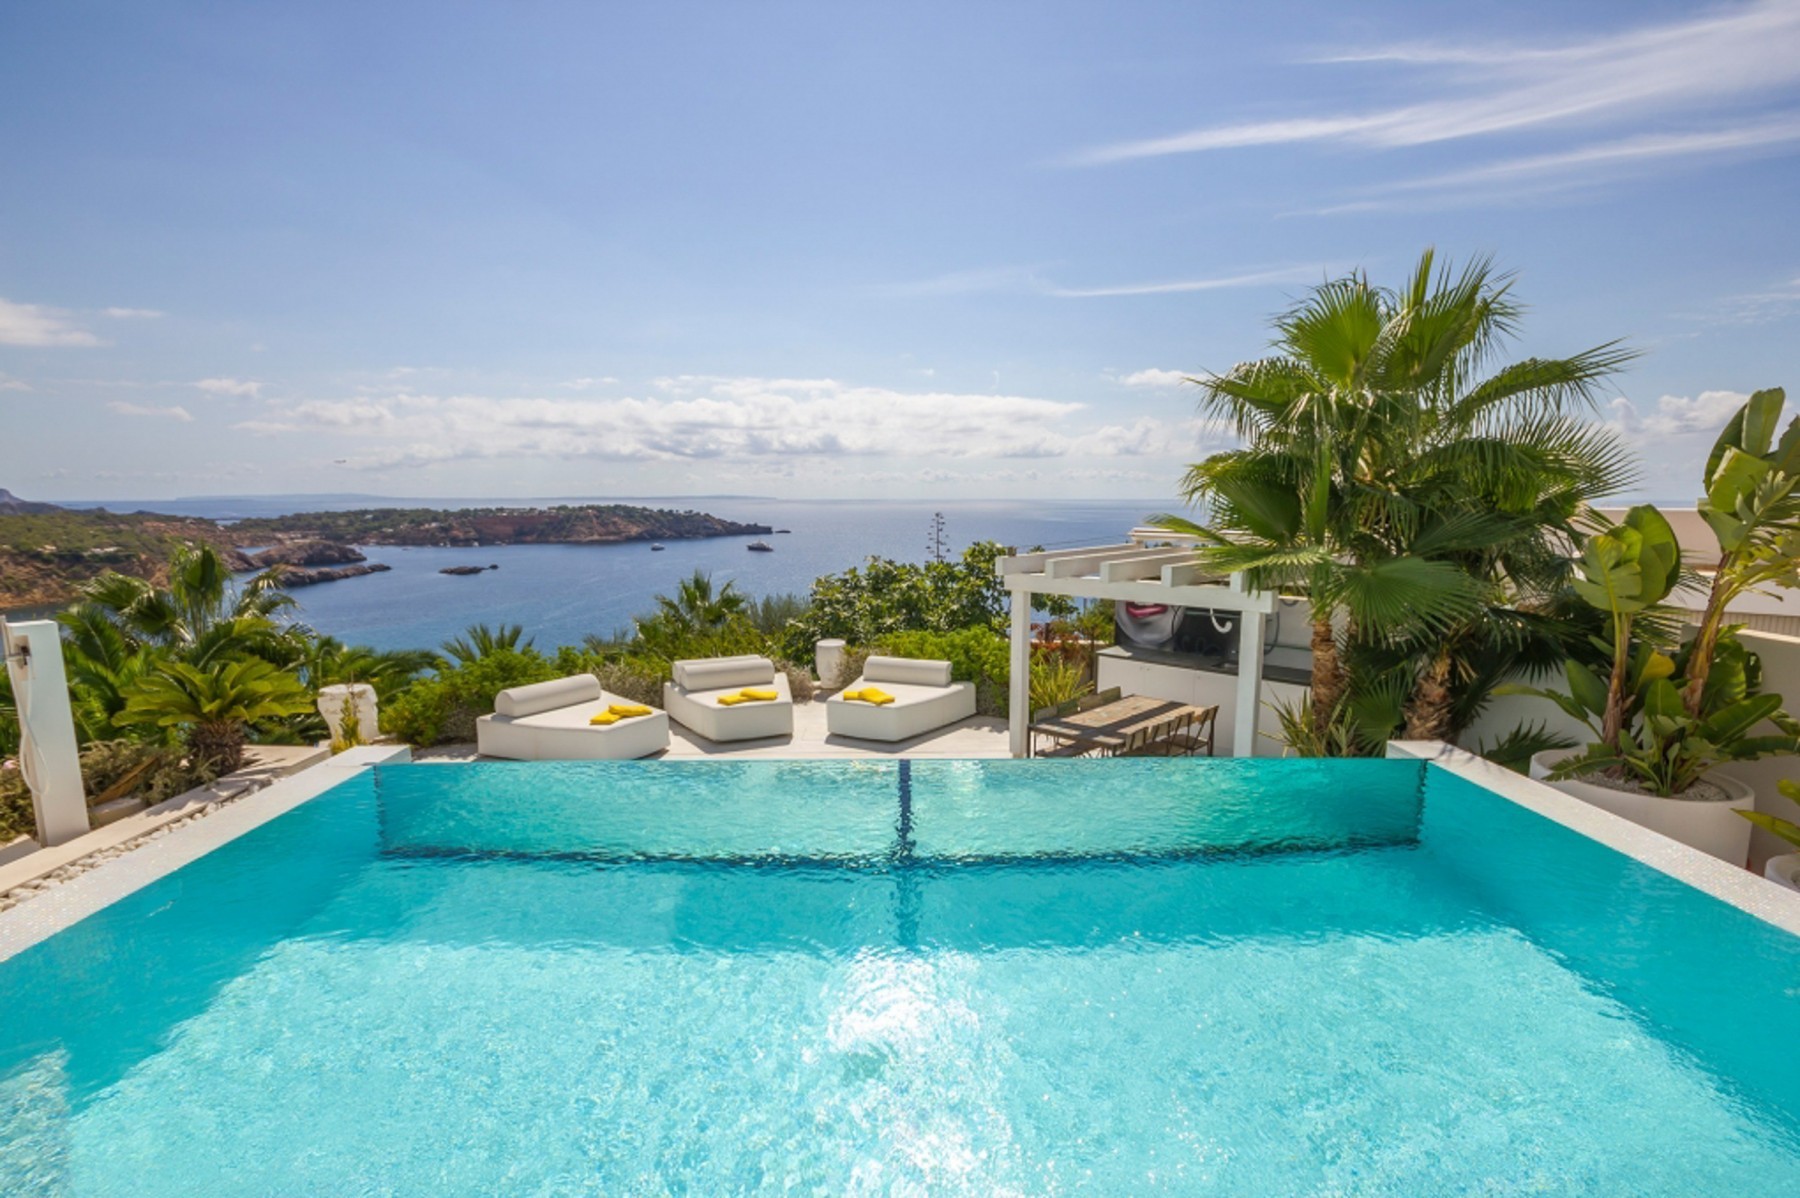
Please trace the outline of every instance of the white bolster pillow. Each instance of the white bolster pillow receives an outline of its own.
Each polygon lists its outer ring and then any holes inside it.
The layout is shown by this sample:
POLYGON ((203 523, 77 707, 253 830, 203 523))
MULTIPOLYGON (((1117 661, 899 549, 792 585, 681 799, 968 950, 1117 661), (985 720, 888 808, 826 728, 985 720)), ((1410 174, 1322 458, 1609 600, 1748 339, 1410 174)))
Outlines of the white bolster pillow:
POLYGON ((899 684, 940 687, 950 686, 952 678, 952 667, 950 662, 942 660, 906 659, 876 655, 866 658, 863 673, 864 680, 871 683, 884 682, 899 684))
POLYGON ((677 686, 689 691, 700 691, 757 685, 772 682, 774 678, 774 664, 769 658, 756 656, 744 656, 732 658, 683 660, 673 663, 672 676, 677 686))
POLYGON ((495 710, 498 715, 513 718, 523 717, 587 702, 599 701, 603 696, 603 688, 594 674, 579 674, 564 678, 502 690, 495 697, 495 710))

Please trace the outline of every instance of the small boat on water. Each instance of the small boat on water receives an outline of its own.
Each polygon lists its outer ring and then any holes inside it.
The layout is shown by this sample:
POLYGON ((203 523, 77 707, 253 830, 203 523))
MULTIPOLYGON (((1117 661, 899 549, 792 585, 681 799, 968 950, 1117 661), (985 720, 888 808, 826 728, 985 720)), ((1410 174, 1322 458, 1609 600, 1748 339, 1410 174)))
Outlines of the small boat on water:
POLYGON ((756 552, 773 552, 773 547, 766 542, 758 540, 750 543, 746 547, 749 551, 756 552))
POLYGON ((660 543, 652 543, 649 548, 653 551, 662 551, 667 547, 660 543))

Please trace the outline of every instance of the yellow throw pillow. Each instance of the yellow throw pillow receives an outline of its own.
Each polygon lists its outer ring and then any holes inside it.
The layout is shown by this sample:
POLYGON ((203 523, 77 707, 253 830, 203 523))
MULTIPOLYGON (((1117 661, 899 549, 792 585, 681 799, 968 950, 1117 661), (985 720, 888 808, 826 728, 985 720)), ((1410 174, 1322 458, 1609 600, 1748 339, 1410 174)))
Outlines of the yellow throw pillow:
POLYGON ((609 705, 608 712, 613 715, 620 717, 638 717, 650 715, 653 709, 645 705, 625 703, 609 705))
POLYGON ((846 690, 841 693, 840 697, 847 701, 861 701, 863 693, 859 688, 858 690, 846 690))
POLYGON ((773 701, 779 698, 779 692, 771 688, 744 688, 738 693, 740 698, 745 701, 773 701))
POLYGON ((590 725, 606 726, 617 722, 622 717, 609 711, 597 713, 590 718, 590 725))
POLYGON ((718 705, 731 706, 747 701, 741 694, 727 694, 718 696, 717 701, 718 705))
POLYGON ((858 697, 860 701, 879 706, 894 703, 896 698, 886 692, 874 687, 868 687, 859 692, 858 697))

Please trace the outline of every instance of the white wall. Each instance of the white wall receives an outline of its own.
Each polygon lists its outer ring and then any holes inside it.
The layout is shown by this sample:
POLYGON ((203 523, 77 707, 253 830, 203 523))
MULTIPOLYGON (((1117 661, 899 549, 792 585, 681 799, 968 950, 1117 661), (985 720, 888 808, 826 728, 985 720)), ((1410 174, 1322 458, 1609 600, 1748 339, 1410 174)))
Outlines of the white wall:
MULTIPOLYGON (((1199 706, 1218 705, 1219 709, 1214 737, 1215 753, 1229 755, 1235 732, 1236 676, 1130 658, 1117 651, 1099 653, 1096 690, 1118 687, 1126 694, 1138 694, 1199 706)), ((1262 691, 1263 706, 1258 722, 1258 732, 1273 735, 1279 731, 1279 723, 1270 705, 1296 702, 1305 694, 1307 687, 1264 680, 1262 691)), ((1256 756, 1278 756, 1282 753, 1277 741, 1258 735, 1256 756)))

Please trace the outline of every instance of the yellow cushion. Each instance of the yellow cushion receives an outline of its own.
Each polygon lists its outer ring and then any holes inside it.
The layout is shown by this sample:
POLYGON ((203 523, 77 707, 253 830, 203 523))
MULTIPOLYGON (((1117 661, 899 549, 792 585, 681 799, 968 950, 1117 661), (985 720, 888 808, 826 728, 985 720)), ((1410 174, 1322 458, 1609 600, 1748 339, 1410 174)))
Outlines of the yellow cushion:
POLYGON ((647 705, 626 703, 609 705, 608 711, 611 715, 622 717, 637 717, 650 715, 653 710, 647 705))
POLYGON ((773 701, 779 698, 779 692, 771 688, 744 688, 737 693, 742 701, 773 701))
POLYGON ((856 693, 854 697, 860 701, 876 705, 885 705, 895 702, 895 697, 875 687, 867 687, 856 693))
POLYGON ((609 711, 595 714, 590 719, 590 725, 610 725, 618 721, 622 716, 609 711))
POLYGON ((727 694, 718 696, 717 701, 718 705, 731 706, 747 701, 741 694, 727 694))
POLYGON ((846 690, 840 693, 840 697, 845 700, 850 701, 856 701, 862 698, 862 692, 859 688, 858 690, 846 690))

